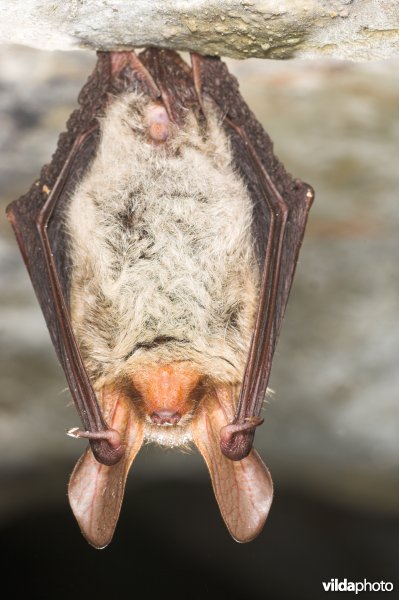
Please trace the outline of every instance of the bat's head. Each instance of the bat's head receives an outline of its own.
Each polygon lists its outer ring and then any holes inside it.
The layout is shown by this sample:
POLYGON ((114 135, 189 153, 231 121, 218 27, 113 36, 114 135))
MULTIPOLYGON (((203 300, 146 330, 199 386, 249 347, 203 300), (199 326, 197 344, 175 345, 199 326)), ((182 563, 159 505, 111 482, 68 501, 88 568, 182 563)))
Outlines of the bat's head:
POLYGON ((130 394, 135 407, 140 414, 144 422, 145 436, 148 440, 171 446, 181 445, 190 440, 189 424, 207 389, 206 380, 195 365, 187 361, 180 361, 167 364, 156 363, 143 366, 140 371, 132 375, 129 379, 130 394))

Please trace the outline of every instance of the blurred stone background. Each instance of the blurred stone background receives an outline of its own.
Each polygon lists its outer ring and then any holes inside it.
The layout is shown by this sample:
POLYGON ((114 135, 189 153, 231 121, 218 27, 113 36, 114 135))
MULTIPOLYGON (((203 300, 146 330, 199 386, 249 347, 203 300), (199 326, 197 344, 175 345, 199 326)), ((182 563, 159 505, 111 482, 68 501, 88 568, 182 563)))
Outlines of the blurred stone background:
MULTIPOLYGON (((30 585, 42 576, 33 568, 50 559, 38 547, 39 535, 56 561, 56 544, 64 545, 78 582, 86 575, 75 554, 81 550, 86 564, 108 569, 132 558, 147 573, 141 561, 154 555, 167 588, 176 574, 192 591, 176 592, 178 597, 259 598, 295 598, 300 589, 310 598, 321 597, 321 581, 340 576, 398 581, 399 499, 399 333, 398 322, 399 294, 399 60, 362 64, 318 60, 286 62, 254 59, 243 62, 228 60, 251 107, 274 141, 276 153, 290 171, 313 185, 316 193, 269 385, 275 390, 264 409, 265 423, 258 431, 255 445, 272 472, 276 485, 276 499, 264 531, 258 541, 241 547, 230 540, 218 516, 204 465, 198 456, 145 447, 134 466, 120 524, 111 549, 99 554, 85 547, 66 505, 66 479, 85 444, 66 438, 64 430, 79 423, 9 224, 3 216, 0 220, 0 486, 0 526, 8 557, 29 566, 30 585)), ((7 204, 26 191, 52 153, 58 136, 95 61, 94 52, 47 52, 16 46, 0 47, 0 199, 2 215, 7 204)), ((59 583, 41 589, 66 598, 74 589, 74 577, 59 583)), ((122 590, 121 580, 111 591, 122 590)))

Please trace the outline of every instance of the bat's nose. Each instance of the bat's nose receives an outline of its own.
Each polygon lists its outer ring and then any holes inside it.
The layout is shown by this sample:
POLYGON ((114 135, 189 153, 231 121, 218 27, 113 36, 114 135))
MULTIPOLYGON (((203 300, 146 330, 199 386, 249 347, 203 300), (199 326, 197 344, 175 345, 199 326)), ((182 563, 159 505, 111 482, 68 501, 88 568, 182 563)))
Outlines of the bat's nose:
POLYGON ((181 361, 165 364, 152 364, 146 365, 132 375, 132 383, 135 390, 139 393, 141 406, 145 415, 149 417, 154 424, 161 425, 176 425, 182 418, 190 413, 203 394, 201 380, 201 375, 197 368, 188 361, 181 361))
POLYGON ((181 414, 179 412, 175 412, 168 410, 160 410, 151 414, 151 419, 155 424, 160 425, 175 425, 179 422, 181 418, 181 414))

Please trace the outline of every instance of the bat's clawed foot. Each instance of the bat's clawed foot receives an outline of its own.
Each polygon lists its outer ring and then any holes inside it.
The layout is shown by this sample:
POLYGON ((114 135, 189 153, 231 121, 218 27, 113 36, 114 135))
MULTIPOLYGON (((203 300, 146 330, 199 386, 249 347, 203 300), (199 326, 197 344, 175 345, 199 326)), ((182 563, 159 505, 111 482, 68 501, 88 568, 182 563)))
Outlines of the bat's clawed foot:
POLYGON ((89 439, 92 451, 97 461, 105 465, 110 466, 119 462, 123 456, 125 450, 119 433, 114 429, 110 429, 94 432, 81 430, 75 427, 70 429, 66 432, 70 437, 79 438, 84 438, 89 439))
POLYGON ((223 427, 220 431, 220 445, 222 453, 228 458, 234 461, 238 461, 248 456, 252 448, 255 431, 255 428, 262 424, 264 420, 260 417, 252 417, 245 419, 244 423, 232 423, 223 427))

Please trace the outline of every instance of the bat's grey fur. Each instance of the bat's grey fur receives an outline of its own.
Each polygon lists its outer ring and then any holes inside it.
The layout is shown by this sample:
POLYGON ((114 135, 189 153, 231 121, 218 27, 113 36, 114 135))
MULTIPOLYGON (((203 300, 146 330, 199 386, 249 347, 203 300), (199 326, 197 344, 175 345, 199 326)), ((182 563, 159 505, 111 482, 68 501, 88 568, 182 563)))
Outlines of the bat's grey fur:
POLYGON ((242 378, 253 328, 258 295, 259 273, 251 236, 252 204, 246 188, 232 166, 232 157, 228 141, 212 108, 207 106, 207 127, 203 132, 192 113, 188 112, 183 129, 171 125, 169 139, 163 144, 155 144, 148 137, 145 118, 148 100, 129 92, 110 105, 101 125, 101 139, 96 157, 87 175, 73 195, 67 217, 72 263, 71 316, 86 366, 96 389, 140 370, 140 365, 157 362, 190 361, 213 381, 237 384, 242 378))

